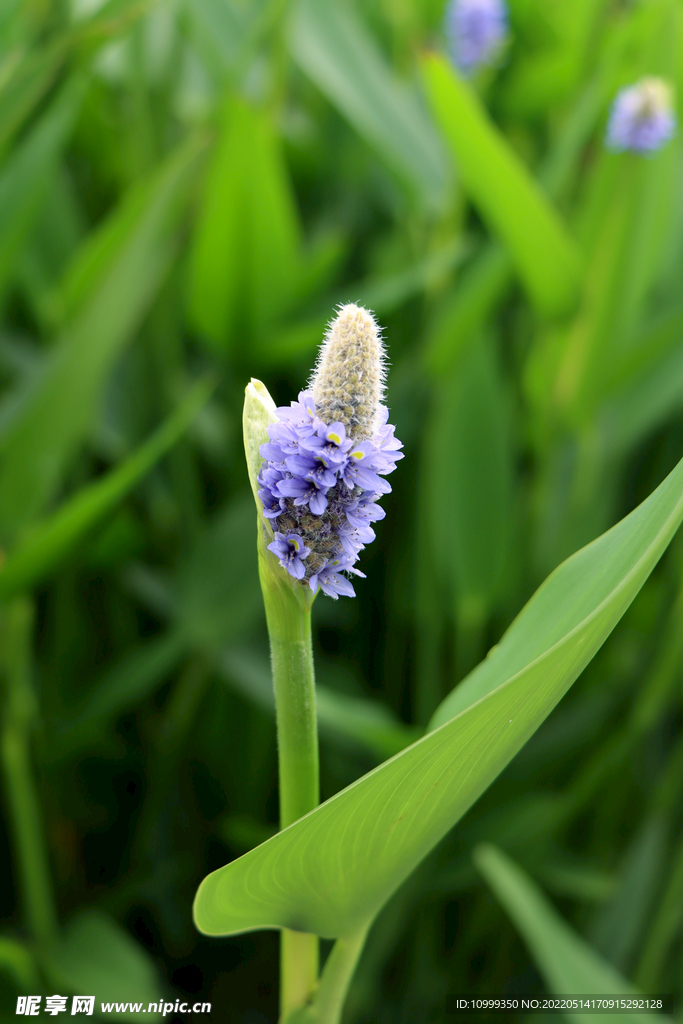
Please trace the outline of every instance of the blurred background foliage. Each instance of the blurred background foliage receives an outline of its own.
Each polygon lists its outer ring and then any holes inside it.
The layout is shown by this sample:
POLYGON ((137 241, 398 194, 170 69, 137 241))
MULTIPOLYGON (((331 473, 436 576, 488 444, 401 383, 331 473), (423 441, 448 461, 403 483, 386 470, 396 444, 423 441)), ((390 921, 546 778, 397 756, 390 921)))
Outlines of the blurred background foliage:
MULTIPOLYGON (((196 934, 189 911, 200 878, 270 836, 277 821, 275 736, 265 628, 256 575, 254 517, 239 434, 244 384, 254 375, 284 404, 304 385, 335 302, 362 301, 384 324, 391 361, 389 404, 406 452, 356 600, 316 601, 314 621, 325 798, 416 738, 439 701, 488 650, 549 570, 634 507, 678 461, 683 443, 683 204, 681 135, 651 158, 604 152, 604 127, 615 91, 649 73, 683 89, 682 0, 510 0, 510 40, 502 59, 448 106, 426 98, 419 54, 442 45, 443 0, 5 0, 0 7, 0 512, 4 771, 0 961, 1 1014, 13 1018, 17 993, 98 990, 113 999, 210 999, 220 1020, 256 1024, 277 1019, 277 936, 262 932, 219 942, 196 934)), ((647 989, 683 994, 683 745, 683 551, 676 541, 617 629, 568 696, 498 780, 387 906, 371 932, 346 1010, 350 1022, 441 1021, 446 994, 542 991, 541 970, 471 861, 474 844, 491 840, 522 864, 578 934, 623 974, 647 989)))

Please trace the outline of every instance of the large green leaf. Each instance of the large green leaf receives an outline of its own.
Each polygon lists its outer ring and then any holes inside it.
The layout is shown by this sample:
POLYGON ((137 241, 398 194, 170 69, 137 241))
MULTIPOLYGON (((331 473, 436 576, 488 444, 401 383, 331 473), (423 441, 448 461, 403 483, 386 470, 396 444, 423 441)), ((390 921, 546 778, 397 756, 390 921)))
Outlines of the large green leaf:
MULTIPOLYGON (((559 995, 610 995, 627 997, 637 995, 637 990, 566 924, 528 876, 500 850, 489 844, 483 844, 475 849, 475 863, 505 908, 523 937, 551 993, 559 995)), ((591 1013, 591 1021, 615 1022, 613 1024, 645 1024, 653 1019, 651 1015, 627 1012, 591 1013)), ((565 1016, 579 1024, 585 1020, 585 1014, 568 1012, 565 1016)))
POLYGON ((638 592, 683 519, 683 461, 658 489, 623 521, 557 569, 528 604, 495 650, 436 712, 433 731, 249 854, 206 877, 194 901, 197 927, 210 934, 226 934, 253 929, 283 927, 329 936, 351 936, 367 923, 426 854, 478 798, 538 727, 596 652, 638 592))
POLYGON ((448 175, 447 162, 437 135, 417 99, 401 81, 397 80, 363 23, 348 5, 328 0, 300 0, 296 7, 290 37, 292 52, 299 65, 366 141, 419 197, 424 206, 434 208, 443 204, 448 175))
POLYGON ((35 526, 16 548, 0 571, 0 598, 6 599, 44 577, 114 506, 151 468, 179 438, 210 395, 211 387, 206 380, 195 386, 182 404, 153 435, 119 466, 104 477, 88 485, 67 501, 49 518, 35 526))
POLYGON ((423 60, 423 75, 431 107, 457 162, 464 188, 491 230, 504 242, 530 298, 542 314, 552 317, 568 313, 578 301, 580 278, 580 261, 577 249, 555 209, 489 117, 471 89, 443 57, 431 53, 423 60))
POLYGON ((41 371, 6 416, 0 428, 0 534, 5 543, 37 515, 58 486, 61 471, 88 430, 99 395, 114 362, 134 334, 156 292, 175 251, 174 240, 191 176, 196 166, 200 142, 196 138, 181 148, 113 214, 112 219, 102 230, 99 243, 85 242, 89 253, 94 251, 97 272, 72 301, 73 317, 41 371), (123 223, 125 230, 112 229, 123 223))

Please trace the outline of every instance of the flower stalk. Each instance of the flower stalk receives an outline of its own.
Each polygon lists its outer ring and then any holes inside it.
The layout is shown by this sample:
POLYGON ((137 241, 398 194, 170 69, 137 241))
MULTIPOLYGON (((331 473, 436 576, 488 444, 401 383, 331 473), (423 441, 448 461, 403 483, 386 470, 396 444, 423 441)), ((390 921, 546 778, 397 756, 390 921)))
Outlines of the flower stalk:
MULTIPOLYGON (((318 805, 319 799, 319 764, 314 672, 311 636, 311 609, 314 597, 310 589, 294 585, 268 547, 272 540, 272 531, 263 516, 256 478, 262 462, 259 447, 268 440, 267 425, 278 420, 274 404, 263 384, 254 380, 247 386, 244 413, 244 441, 250 480, 259 512, 257 519, 259 573, 269 634, 277 719, 280 828, 285 828, 318 805)), ((284 929, 281 942, 281 1019, 304 1006, 311 996, 317 982, 319 941, 317 936, 284 929)))
MULTIPOLYGON (((276 704, 279 779, 280 825, 284 829, 316 807, 319 801, 319 769, 315 687, 311 635, 311 606, 318 591, 336 600, 340 596, 356 596, 347 574, 365 576, 354 566, 363 548, 376 537, 370 524, 385 517, 377 500, 392 490, 385 478, 403 456, 384 404, 385 355, 380 329, 370 312, 351 303, 340 308, 325 337, 311 384, 290 407, 276 408, 263 383, 252 379, 246 390, 243 429, 249 476, 258 512, 257 526, 259 571, 269 635, 276 704)), ((281 1020, 290 1024, 306 1021, 336 1024, 365 935, 338 940, 318 984, 318 936, 283 928, 281 950, 281 1020)))

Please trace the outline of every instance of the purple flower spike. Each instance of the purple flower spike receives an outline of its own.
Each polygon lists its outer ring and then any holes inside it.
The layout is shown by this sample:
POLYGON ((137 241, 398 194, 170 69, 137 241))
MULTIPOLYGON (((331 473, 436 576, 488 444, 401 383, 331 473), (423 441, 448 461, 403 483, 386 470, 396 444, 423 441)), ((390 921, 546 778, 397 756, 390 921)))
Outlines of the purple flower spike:
POLYGON ((449 51, 452 61, 463 73, 468 74, 485 64, 490 64, 497 56, 507 35, 507 9, 503 0, 451 0, 446 10, 445 27, 449 51))
POLYGON ((274 541, 268 545, 268 550, 273 552, 290 575, 301 580, 305 574, 305 567, 302 561, 310 555, 310 550, 304 545, 302 537, 294 533, 285 535, 276 531, 274 541))
POLYGON ((647 76, 635 84, 620 91, 614 100, 607 128, 606 147, 616 151, 630 151, 642 154, 658 151, 675 134, 676 118, 672 107, 671 90, 662 79, 647 76))
POLYGON ((277 409, 278 420, 268 426, 269 441, 259 448, 264 461, 257 479, 264 517, 280 527, 269 547, 291 576, 335 599, 356 594, 345 574, 365 575, 354 566, 363 547, 376 538, 370 524, 384 518, 385 512, 375 501, 392 488, 384 477, 394 470, 403 444, 394 437, 394 427, 388 423, 388 409, 381 403, 384 378, 384 352, 377 324, 366 310, 351 304, 342 308, 329 329, 310 390, 301 392, 297 401, 277 409))

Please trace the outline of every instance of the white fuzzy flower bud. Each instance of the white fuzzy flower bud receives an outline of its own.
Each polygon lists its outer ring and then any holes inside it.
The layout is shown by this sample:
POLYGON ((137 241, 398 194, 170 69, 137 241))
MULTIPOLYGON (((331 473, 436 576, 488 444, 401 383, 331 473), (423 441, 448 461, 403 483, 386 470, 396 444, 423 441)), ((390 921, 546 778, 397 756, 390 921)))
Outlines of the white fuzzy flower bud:
POLYGON ((372 438, 379 421, 379 408, 383 398, 386 372, 385 363, 385 352, 378 325, 370 312, 354 304, 348 304, 341 307, 336 317, 330 324, 320 350, 317 365, 310 384, 317 413, 325 423, 342 422, 355 442, 372 438))

